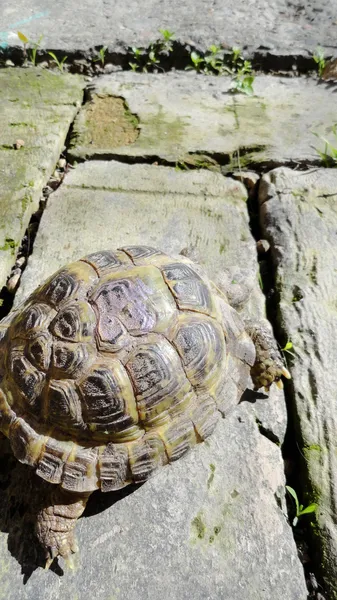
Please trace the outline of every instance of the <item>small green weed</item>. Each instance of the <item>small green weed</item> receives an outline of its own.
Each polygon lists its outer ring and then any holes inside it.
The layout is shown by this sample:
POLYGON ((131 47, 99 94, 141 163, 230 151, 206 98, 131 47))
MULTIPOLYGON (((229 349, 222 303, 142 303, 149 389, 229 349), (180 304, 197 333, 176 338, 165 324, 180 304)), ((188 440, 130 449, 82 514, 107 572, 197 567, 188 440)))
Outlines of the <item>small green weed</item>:
POLYGON ((316 137, 325 143, 324 151, 322 151, 316 148, 315 149, 318 154, 321 158, 324 166, 327 167, 337 167, 337 122, 331 128, 332 133, 336 139, 336 147, 330 142, 325 138, 321 136, 316 132, 312 132, 316 137))
POLYGON ((102 67, 104 67, 105 61, 105 55, 108 47, 107 46, 103 46, 98 52, 97 56, 93 59, 93 62, 101 62, 102 67))
POLYGON ((186 70, 193 70, 207 75, 216 74, 220 75, 224 73, 224 72, 231 73, 231 71, 224 63, 224 55, 220 47, 215 45, 211 45, 206 52, 204 56, 199 55, 196 51, 192 51, 190 56, 192 64, 186 67, 186 70))
POLYGON ((23 53, 25 60, 27 57, 27 45, 29 42, 28 38, 21 32, 19 31, 18 30, 17 34, 20 40, 23 44, 24 48, 23 49, 23 53))
POLYGON ((293 343, 292 342, 288 340, 284 347, 280 350, 292 356, 293 357, 295 357, 295 355, 292 351, 293 347, 293 343))
POLYGON ((168 30, 160 29, 161 38, 160 38, 155 41, 147 48, 142 48, 132 47, 131 50, 133 57, 133 61, 128 63, 133 71, 148 72, 154 72, 159 69, 163 70, 161 65, 161 61, 169 56, 173 49, 174 33, 168 30))
POLYGON ((28 57, 33 66, 36 66, 36 62, 37 52, 41 44, 42 38, 43 40, 43 35, 40 36, 37 42, 30 42, 30 41, 27 36, 23 34, 24 33, 18 31, 17 34, 20 40, 23 44, 24 48, 23 53, 26 61, 27 57, 28 57), (31 48, 28 54, 27 49, 27 45, 31 43, 31 48))
POLYGON ((318 505, 317 503, 313 503, 304 508, 302 504, 299 503, 298 497, 296 492, 293 488, 289 486, 285 486, 288 492, 293 498, 295 502, 296 512, 296 514, 292 522, 293 528, 297 525, 299 517, 300 517, 305 514, 315 513, 317 509, 318 505))
POLYGON ((35 42, 32 44, 32 48, 30 54, 30 59, 33 65, 36 66, 36 59, 37 51, 41 44, 42 38, 43 40, 43 35, 41 35, 38 40, 39 41, 35 42))
POLYGON ((67 58, 67 56, 64 56, 62 60, 60 62, 54 53, 50 51, 47 53, 52 57, 55 62, 57 66, 61 73, 63 70, 64 64, 67 58))
POLYGON ((317 65, 319 77, 321 77, 324 69, 326 65, 326 62, 323 48, 322 48, 318 46, 313 54, 313 59, 317 65))
POLYGON ((227 74, 232 77, 231 91, 235 92, 240 92, 250 96, 254 94, 253 86, 254 76, 251 61, 245 60, 241 52, 240 48, 233 47, 230 55, 225 55, 219 46, 211 45, 207 50, 203 56, 194 51, 191 52, 190 57, 192 64, 187 66, 185 70, 195 70, 196 72, 208 75, 222 75, 227 74))

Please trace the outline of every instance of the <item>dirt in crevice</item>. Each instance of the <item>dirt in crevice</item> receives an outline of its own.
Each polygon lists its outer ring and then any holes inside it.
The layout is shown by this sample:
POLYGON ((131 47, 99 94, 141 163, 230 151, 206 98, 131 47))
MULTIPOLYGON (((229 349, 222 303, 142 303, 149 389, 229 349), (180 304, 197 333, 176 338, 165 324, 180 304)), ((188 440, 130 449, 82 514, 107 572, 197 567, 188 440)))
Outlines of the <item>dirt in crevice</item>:
POLYGON ((94 95, 89 103, 82 108, 83 112, 82 118, 85 120, 85 132, 79 132, 79 139, 77 143, 85 145, 89 144, 93 148, 113 148, 133 144, 137 139, 139 135, 139 131, 138 127, 139 123, 137 116, 130 111, 125 101, 122 97, 94 95))

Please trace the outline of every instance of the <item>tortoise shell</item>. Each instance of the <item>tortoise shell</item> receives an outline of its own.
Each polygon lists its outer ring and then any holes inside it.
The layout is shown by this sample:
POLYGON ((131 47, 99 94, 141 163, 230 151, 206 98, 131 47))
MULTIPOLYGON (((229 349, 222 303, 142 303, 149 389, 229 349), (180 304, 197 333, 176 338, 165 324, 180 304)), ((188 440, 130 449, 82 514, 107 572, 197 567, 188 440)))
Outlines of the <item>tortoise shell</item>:
POLYGON ((39 476, 68 490, 82 492, 100 488, 104 491, 116 490, 129 483, 145 481, 159 466, 179 458, 192 446, 207 437, 213 430, 220 413, 237 403, 248 382, 250 366, 254 363, 255 351, 239 316, 197 266, 183 256, 175 259, 151 247, 133 246, 113 251, 96 252, 61 269, 33 293, 23 305, 1 324, 4 332, 0 344, 0 428, 8 436, 16 459, 35 467, 39 476))

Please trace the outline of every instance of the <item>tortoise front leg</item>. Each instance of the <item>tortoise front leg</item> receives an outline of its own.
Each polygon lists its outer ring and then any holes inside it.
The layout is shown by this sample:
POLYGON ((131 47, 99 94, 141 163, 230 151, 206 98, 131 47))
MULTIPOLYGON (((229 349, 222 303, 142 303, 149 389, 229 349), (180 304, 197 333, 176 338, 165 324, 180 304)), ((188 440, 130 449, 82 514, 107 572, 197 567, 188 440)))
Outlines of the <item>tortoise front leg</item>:
POLYGON ((46 559, 45 569, 48 569, 56 556, 62 556, 71 568, 72 565, 71 554, 78 550, 74 535, 74 530, 77 520, 82 515, 91 492, 82 494, 67 492, 58 487, 55 487, 50 493, 45 507, 40 510, 37 515, 35 529, 38 540, 45 551, 46 559))
POLYGON ((288 379, 291 378, 289 371, 285 367, 280 353, 273 335, 271 327, 267 321, 263 320, 259 321, 254 321, 245 317, 244 321, 246 330, 254 344, 256 352, 256 357, 255 362, 251 370, 251 376, 256 390, 263 386, 267 392, 274 381, 278 387, 282 388, 283 386, 281 379, 282 375, 288 379))

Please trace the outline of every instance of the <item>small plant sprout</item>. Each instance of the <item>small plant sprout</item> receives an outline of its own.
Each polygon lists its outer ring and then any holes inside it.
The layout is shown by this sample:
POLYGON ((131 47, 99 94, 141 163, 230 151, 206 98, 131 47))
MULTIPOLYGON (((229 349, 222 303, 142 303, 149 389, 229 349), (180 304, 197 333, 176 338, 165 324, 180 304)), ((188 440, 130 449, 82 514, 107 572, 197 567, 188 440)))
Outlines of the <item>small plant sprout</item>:
POLYGON ((284 347, 280 350, 292 356, 293 357, 295 357, 295 355, 292 351, 293 347, 293 343, 289 340, 288 340, 284 347))
POLYGON ((27 56, 27 45, 29 42, 28 38, 21 32, 18 31, 17 34, 20 40, 23 44, 24 47, 23 50, 24 57, 26 60, 27 56))
POLYGON ((203 57, 200 56, 197 52, 193 51, 192 50, 190 57, 192 64, 187 67, 186 66, 186 70, 194 70, 198 72, 199 73, 203 71, 205 61, 203 57))
POLYGON ((30 41, 27 36, 26 36, 21 32, 18 31, 17 34, 21 42, 23 43, 24 47, 23 54, 24 52, 24 57, 26 60, 28 55, 27 52, 27 45, 30 43, 32 47, 31 48, 29 54, 29 58, 31 62, 35 67, 36 65, 36 61, 37 51, 41 44, 42 38, 43 40, 43 35, 40 36, 37 42, 30 42, 30 41))
POLYGON ((55 62, 57 66, 61 73, 63 70, 64 64, 67 58, 67 56, 64 56, 62 60, 60 62, 54 53, 50 51, 47 53, 52 57, 55 62))
POLYGON ((173 50, 174 33, 168 30, 160 29, 159 32, 162 37, 151 43, 148 48, 140 48, 132 47, 131 50, 133 57, 133 61, 128 63, 133 71, 149 72, 155 72, 159 69, 163 70, 161 65, 161 61, 164 57, 168 57, 173 50))
POLYGON ((243 58, 240 48, 233 47, 230 55, 225 55, 220 47, 216 45, 211 45, 207 50, 203 56, 194 51, 191 52, 190 57, 192 64, 186 67, 186 70, 191 70, 208 75, 219 75, 228 74, 232 77, 231 90, 234 92, 240 92, 249 95, 254 95, 253 84, 255 78, 253 72, 251 62, 243 58))
POLYGON ((332 133, 336 139, 336 147, 330 142, 325 138, 314 132, 313 133, 317 138, 324 142, 325 146, 324 145, 324 150, 320 150, 316 148, 315 149, 318 154, 321 158, 324 166, 327 167, 337 167, 337 122, 331 128, 332 133))
POLYGON ((320 78, 326 65, 326 62, 323 48, 322 48, 318 46, 315 51, 313 55, 313 59, 317 65, 318 69, 318 74, 320 78))
POLYGON ((163 52, 167 52, 168 54, 173 51, 173 47, 172 43, 174 40, 174 33, 164 29, 159 29, 159 33, 163 36, 163 40, 159 41, 162 47, 161 51, 163 52))
POLYGON ((318 505, 317 503, 312 503, 306 507, 304 508, 302 504, 299 503, 298 497, 296 492, 293 488, 289 486, 285 486, 287 491, 291 495, 294 500, 296 509, 296 514, 292 522, 293 528, 297 525, 299 517, 300 517, 305 514, 315 513, 317 509, 318 505))
POLYGON ((140 49, 136 47, 132 47, 131 49, 133 56, 133 57, 136 62, 129 62, 129 65, 133 71, 141 70, 141 58, 143 55, 143 51, 140 49))
POLYGON ((30 52, 30 59, 33 65, 36 66, 36 59, 37 51, 41 44, 42 38, 43 40, 43 35, 41 35, 38 40, 38 41, 32 44, 32 48, 30 52))
POLYGON ((104 67, 105 61, 105 55, 108 47, 107 46, 103 46, 98 52, 97 56, 93 59, 93 62, 101 62, 102 67, 104 67))

